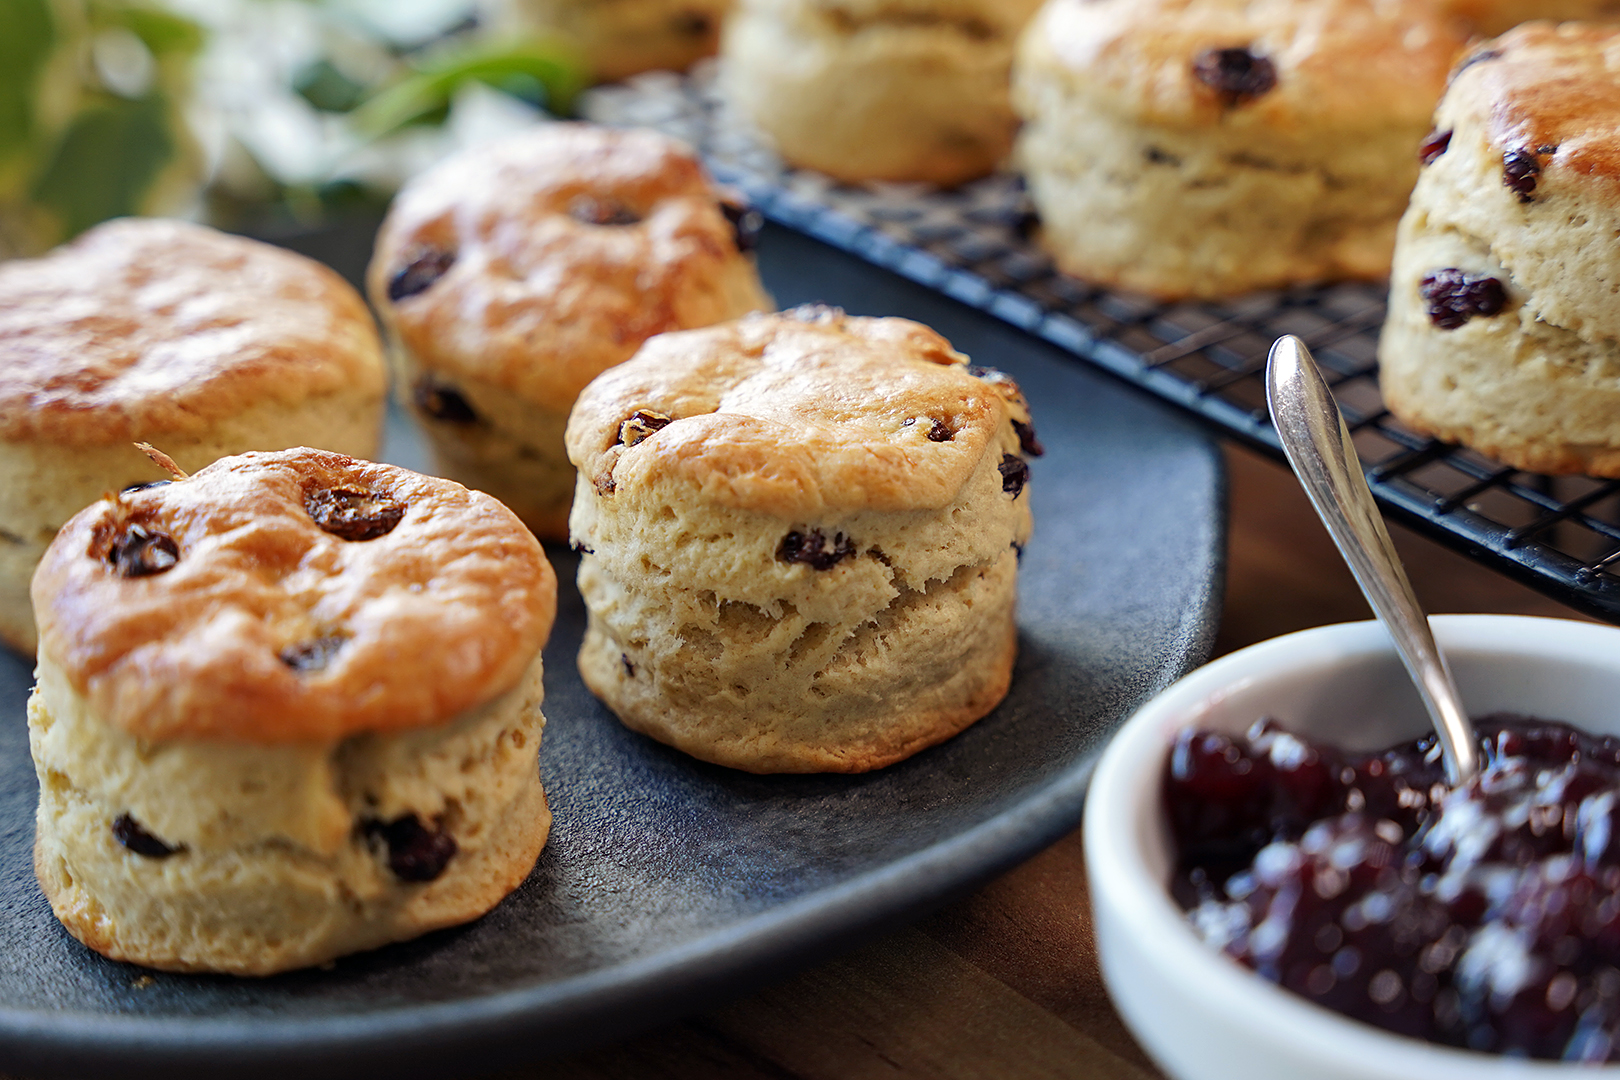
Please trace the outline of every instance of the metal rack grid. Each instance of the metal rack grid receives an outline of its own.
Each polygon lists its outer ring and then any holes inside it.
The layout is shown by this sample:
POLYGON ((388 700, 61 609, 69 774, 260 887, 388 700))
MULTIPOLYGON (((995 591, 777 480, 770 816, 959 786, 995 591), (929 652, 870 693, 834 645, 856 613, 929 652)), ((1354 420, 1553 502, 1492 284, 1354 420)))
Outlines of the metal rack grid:
POLYGON ((601 122, 657 127, 697 145, 719 178, 742 191, 765 216, 996 316, 1201 416, 1227 434, 1280 458, 1282 453, 1265 408, 1263 374, 1267 350, 1278 335, 1295 333, 1309 345, 1333 388, 1361 454, 1374 495, 1389 515, 1581 611, 1620 624, 1620 481, 1529 474, 1407 430, 1384 409, 1376 381, 1376 341, 1385 311, 1383 289, 1361 283, 1256 294, 1226 303, 1165 303, 1090 286, 1059 273, 1030 237, 1036 220, 1018 178, 1001 174, 947 193, 913 185, 844 186, 813 173, 787 168, 724 107, 710 68, 684 78, 661 73, 590 93, 584 114, 601 122))

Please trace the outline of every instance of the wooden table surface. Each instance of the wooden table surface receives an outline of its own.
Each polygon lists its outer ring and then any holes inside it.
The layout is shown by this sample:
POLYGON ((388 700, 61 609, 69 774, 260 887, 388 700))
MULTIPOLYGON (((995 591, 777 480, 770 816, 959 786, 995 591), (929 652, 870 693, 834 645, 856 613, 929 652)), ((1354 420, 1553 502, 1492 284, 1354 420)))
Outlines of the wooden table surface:
MULTIPOLYGON (((1108 1001, 1097 968, 1078 830, 1016 869, 921 921, 744 998, 618 1044, 497 1074, 503 1080, 658 1080, 855 1080, 910 1077, 949 1080, 1079 1077, 1106 1080, 1160 1076, 1124 1028, 1108 1001)), ((1369 617, 1369 611, 1293 478, 1281 467, 1244 450, 1227 449, 1231 486, 1231 532, 1225 609, 1216 654, 1305 627, 1369 617)), ((1570 610, 1405 530, 1393 530, 1420 598, 1431 612, 1501 612, 1576 617, 1570 610)))

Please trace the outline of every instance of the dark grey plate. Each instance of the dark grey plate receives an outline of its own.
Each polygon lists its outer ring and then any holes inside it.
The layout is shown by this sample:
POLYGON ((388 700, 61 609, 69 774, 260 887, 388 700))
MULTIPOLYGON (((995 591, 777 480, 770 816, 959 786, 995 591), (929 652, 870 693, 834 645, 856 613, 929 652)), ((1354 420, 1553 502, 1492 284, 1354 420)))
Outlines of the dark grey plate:
MULTIPOLYGON (((858 312, 907 315, 933 324, 977 360, 1012 372, 1026 388, 1048 454, 1034 465, 1035 536, 1022 561, 1019 654, 1011 695, 998 710, 953 741, 874 775, 761 778, 699 763, 626 731, 585 691, 572 664, 584 623, 579 595, 565 583, 547 663, 543 776, 557 822, 533 875, 511 898, 478 923, 338 962, 335 967, 256 981, 154 974, 95 956, 61 930, 32 879, 30 856, 35 788, 22 712, 30 673, 14 655, 0 660, 0 972, 0 1071, 55 1075, 355 1075, 468 1074, 626 1034, 777 977, 879 928, 906 919, 1027 857, 1077 824, 1088 771, 1103 741, 1133 706, 1206 657, 1217 614, 1223 554, 1223 479, 1216 450, 1195 426, 1016 330, 798 235, 770 229, 761 247, 766 282, 782 304, 824 299, 858 312)), ((389 458, 413 465, 417 448, 397 430, 389 458)), ((553 549, 560 580, 571 583, 576 560, 553 549)))

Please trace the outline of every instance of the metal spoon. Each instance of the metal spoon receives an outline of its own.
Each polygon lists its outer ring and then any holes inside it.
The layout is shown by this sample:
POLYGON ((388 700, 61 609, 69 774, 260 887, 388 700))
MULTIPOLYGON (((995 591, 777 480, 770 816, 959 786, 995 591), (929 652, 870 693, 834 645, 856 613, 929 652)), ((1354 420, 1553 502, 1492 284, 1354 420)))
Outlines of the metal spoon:
POLYGON ((1271 348, 1266 375, 1267 395, 1272 417, 1288 460, 1379 620, 1389 632, 1401 658, 1418 689, 1440 740, 1448 778, 1454 786, 1469 782, 1480 770, 1479 744, 1448 667, 1415 596, 1367 484, 1362 467, 1337 404, 1302 340, 1284 335, 1271 348))

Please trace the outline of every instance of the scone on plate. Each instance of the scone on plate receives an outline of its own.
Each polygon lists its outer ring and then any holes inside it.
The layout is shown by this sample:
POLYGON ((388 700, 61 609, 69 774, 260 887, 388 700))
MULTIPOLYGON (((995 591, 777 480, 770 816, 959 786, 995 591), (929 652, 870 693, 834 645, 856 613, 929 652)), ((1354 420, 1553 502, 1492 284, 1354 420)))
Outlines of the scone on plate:
POLYGON ((1042 223, 1042 239, 1062 269, 1081 278, 1166 299, 1223 297, 1263 288, 1332 279, 1382 278, 1389 270, 1395 228, 1417 176, 1417 153, 1452 62, 1466 41, 1463 26, 1418 0, 1049 0, 1022 38, 1014 73, 1014 103, 1026 122, 1017 152, 1042 223))
POLYGON ((501 498, 543 539, 564 539, 574 478, 562 441, 569 411, 580 390, 597 374, 631 357, 645 339, 662 331, 708 325, 771 306, 752 261, 753 218, 710 181, 696 156, 683 143, 649 130, 618 130, 582 124, 548 124, 453 158, 412 181, 399 194, 380 232, 367 283, 393 344, 400 395, 425 430, 442 474, 501 498))
POLYGON ((74 936, 105 956, 166 970, 263 975, 316 963, 479 917, 529 875, 551 821, 535 766, 543 721, 540 651, 555 616, 555 578, 536 540, 495 500, 447 481, 322 451, 299 449, 225 458, 185 480, 106 497, 72 519, 53 543, 33 582, 41 633, 37 685, 28 705, 30 740, 40 785, 35 855, 37 877, 57 916, 74 936))
POLYGON ((1007 96, 1014 40, 1041 0, 739 0, 722 36, 723 82, 728 100, 766 133, 787 161, 844 180, 926 181, 949 186, 990 173, 1010 150, 1018 123, 1007 96))
POLYGON ((596 81, 617 81, 644 71, 660 69, 682 70, 716 51, 723 19, 732 5, 732 0, 481 0, 489 24, 498 32, 555 35, 574 48, 596 81))
POLYGON ((0 639, 20 651, 33 651, 36 631, 28 597, 29 578, 58 527, 104 493, 165 476, 131 442, 157 443, 185 469, 196 470, 227 454, 308 444, 368 457, 377 455, 383 419, 386 369, 374 323, 360 296, 330 269, 283 249, 178 221, 129 218, 104 224, 42 258, 0 263, 0 639))
POLYGON ((597 378, 580 397, 568 427, 569 451, 580 473, 571 527, 581 558, 578 583, 590 616, 578 664, 586 683, 628 726, 705 760, 754 772, 859 772, 887 765, 952 736, 992 710, 1008 690, 1016 648, 1014 613, 1018 556, 1031 531, 1026 455, 1039 452, 1024 399, 1005 374, 971 366, 939 334, 910 320, 848 317, 834 309, 809 308, 651 339, 632 361, 597 378))
POLYGON ((1620 475, 1620 247, 1620 27, 1577 23, 1529 23, 1482 45, 1462 61, 1440 106, 1424 154, 1427 163, 1400 228, 1387 317, 1379 347, 1382 395, 1392 412, 1413 429, 1470 446, 1515 467, 1536 471, 1620 475))

